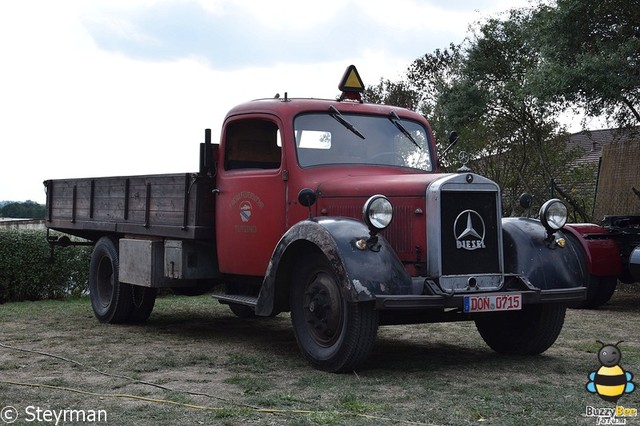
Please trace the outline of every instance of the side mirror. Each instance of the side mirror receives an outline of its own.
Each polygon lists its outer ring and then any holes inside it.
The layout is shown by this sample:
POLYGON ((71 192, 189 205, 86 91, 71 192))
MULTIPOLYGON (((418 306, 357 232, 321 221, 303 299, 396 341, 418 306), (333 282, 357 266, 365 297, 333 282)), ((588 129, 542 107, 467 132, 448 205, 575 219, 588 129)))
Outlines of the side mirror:
POLYGON ((449 144, 440 155, 441 158, 445 158, 444 157, 448 152, 451 148, 457 144, 459 137, 456 131, 452 131, 449 135, 448 140, 449 144))
POLYGON ((299 192, 298 197, 298 202, 303 206, 307 207, 311 207, 315 203, 317 199, 317 196, 314 190, 308 188, 304 188, 299 192))
POLYGON ((317 200, 317 196, 316 192, 311 189, 307 188, 303 188, 298 195, 298 202, 303 206, 307 207, 309 211, 309 219, 313 218, 311 207, 317 200))
POLYGON ((533 196, 530 194, 525 192, 520 195, 519 200, 519 204, 523 209, 527 211, 527 217, 531 217, 531 208, 533 201, 533 196))
POLYGON ((456 143, 458 139, 458 135, 456 131, 452 131, 449 135, 448 140, 450 144, 456 143))
POLYGON ((519 198, 519 202, 520 206, 524 209, 528 209, 530 208, 532 203, 533 197, 531 194, 527 193, 522 193, 519 198))

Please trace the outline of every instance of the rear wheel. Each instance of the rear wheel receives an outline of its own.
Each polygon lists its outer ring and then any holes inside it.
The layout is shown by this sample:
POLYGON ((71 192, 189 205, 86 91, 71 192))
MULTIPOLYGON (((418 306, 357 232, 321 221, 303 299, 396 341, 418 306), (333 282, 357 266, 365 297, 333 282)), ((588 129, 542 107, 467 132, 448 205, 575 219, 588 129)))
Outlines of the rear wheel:
POLYGON ((599 277, 590 275, 586 284, 587 290, 587 296, 585 300, 575 307, 580 308, 592 309, 597 308, 607 303, 614 293, 617 286, 617 277, 599 277))
POLYGON ((298 345, 306 359, 315 367, 321 370, 332 372, 342 372, 351 371, 367 357, 375 342, 378 324, 378 315, 372 303, 348 303, 342 294, 338 279, 327 259, 322 255, 309 256, 298 263, 292 277, 290 298, 292 323, 298 345))
POLYGON ((131 314, 127 321, 133 323, 142 323, 147 321, 154 307, 157 294, 157 289, 148 287, 138 286, 131 285, 132 301, 132 306, 133 306, 131 314))
POLYGON ((131 286, 120 282, 118 277, 119 265, 117 242, 108 237, 101 237, 95 245, 90 259, 89 282, 89 291, 94 314, 100 322, 109 323, 122 323, 127 321, 133 311, 133 299, 131 286))
POLYGON ((497 352, 505 354, 524 355, 532 355, 539 354, 547 350, 556 340, 563 326, 566 310, 565 305, 555 304, 525 305, 522 310, 496 313, 489 314, 475 321, 477 329, 487 345, 497 352))

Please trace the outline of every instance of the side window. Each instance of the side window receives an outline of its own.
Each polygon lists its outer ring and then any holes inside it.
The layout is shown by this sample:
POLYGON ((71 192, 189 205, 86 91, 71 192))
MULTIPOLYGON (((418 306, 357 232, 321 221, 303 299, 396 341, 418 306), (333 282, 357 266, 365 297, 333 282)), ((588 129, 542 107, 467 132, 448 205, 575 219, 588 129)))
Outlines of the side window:
POLYGON ((225 139, 225 159, 224 166, 226 170, 247 169, 279 169, 281 162, 281 147, 279 130, 276 124, 270 121, 261 119, 248 119, 229 123, 226 128, 225 139))

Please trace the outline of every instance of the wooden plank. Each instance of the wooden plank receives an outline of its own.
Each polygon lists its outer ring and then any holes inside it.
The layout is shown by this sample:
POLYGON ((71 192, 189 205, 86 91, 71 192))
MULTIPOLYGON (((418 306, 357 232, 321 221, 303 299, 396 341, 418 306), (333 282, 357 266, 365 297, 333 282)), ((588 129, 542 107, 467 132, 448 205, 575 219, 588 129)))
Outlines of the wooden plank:
POLYGON ((193 182, 191 174, 176 174, 55 180, 47 182, 47 206, 49 227, 73 234, 91 235, 106 232, 131 233, 145 235, 166 236, 186 238, 212 238, 214 234, 213 220, 214 216, 214 198, 211 192, 213 185, 212 179, 199 179, 193 182))
POLYGON ((637 164, 640 153, 640 141, 632 140, 607 144, 603 146, 602 156, 594 212, 594 220, 599 221, 607 215, 640 215, 640 199, 633 189, 640 191, 640 168, 637 164))

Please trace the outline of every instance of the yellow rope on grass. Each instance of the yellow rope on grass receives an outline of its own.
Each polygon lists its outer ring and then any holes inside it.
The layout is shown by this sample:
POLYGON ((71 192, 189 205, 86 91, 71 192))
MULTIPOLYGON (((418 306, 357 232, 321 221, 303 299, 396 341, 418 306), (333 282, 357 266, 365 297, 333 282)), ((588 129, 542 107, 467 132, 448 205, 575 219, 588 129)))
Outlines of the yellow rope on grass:
MULTIPOLYGON (((0 383, 10 385, 66 391, 76 393, 103 398, 121 398, 138 400, 147 402, 171 405, 207 411, 216 411, 225 409, 225 407, 214 407, 189 404, 170 400, 153 398, 130 394, 107 394, 88 391, 75 388, 33 383, 16 382, 14 381, 0 380, 0 383)), ((374 420, 392 422, 396 424, 401 424, 421 426, 436 426, 432 424, 383 417, 359 413, 342 413, 343 415, 348 416, 360 417, 374 420)), ((324 411, 320 411, 296 409, 284 409, 254 408, 254 412, 277 414, 317 414, 328 413, 324 411)))
POLYGON ((220 407, 205 407, 168 400, 151 398, 130 394, 105 394, 82 390, 80 389, 36 383, 26 383, 2 380, 0 383, 19 386, 60 390, 86 395, 99 397, 122 398, 132 399, 150 402, 174 405, 203 410, 220 410, 220 407))

